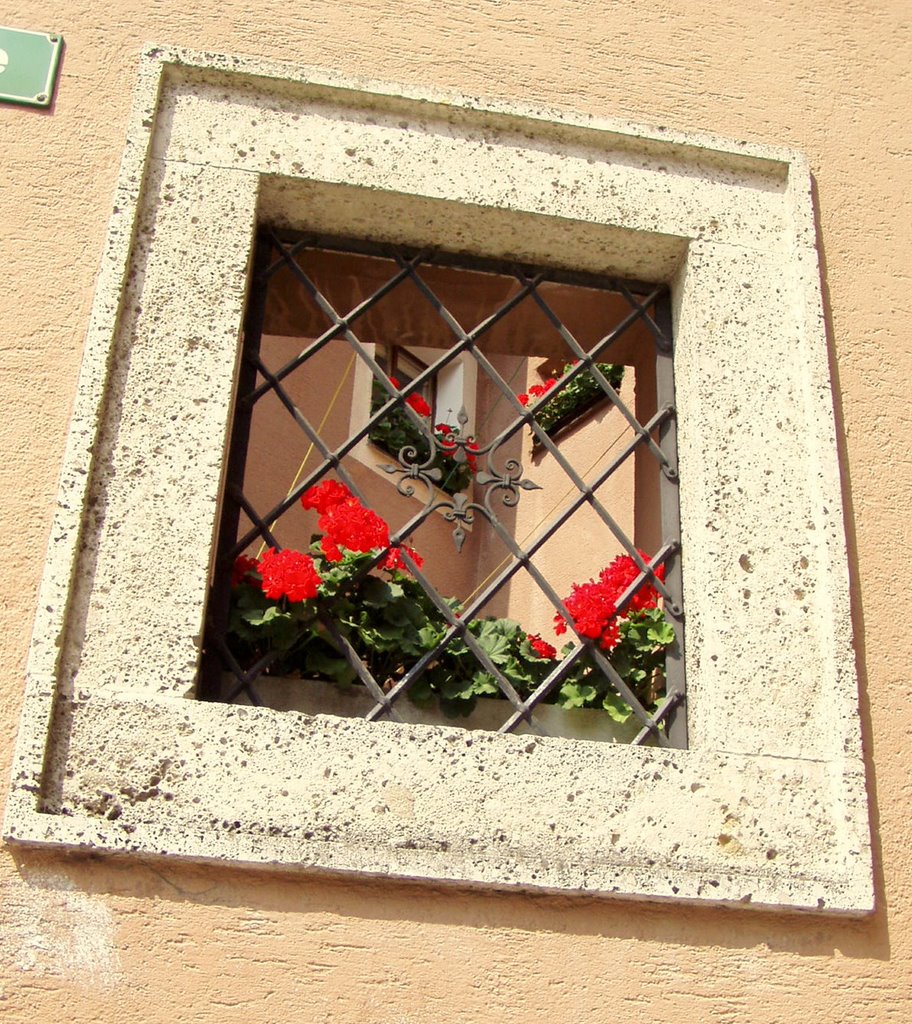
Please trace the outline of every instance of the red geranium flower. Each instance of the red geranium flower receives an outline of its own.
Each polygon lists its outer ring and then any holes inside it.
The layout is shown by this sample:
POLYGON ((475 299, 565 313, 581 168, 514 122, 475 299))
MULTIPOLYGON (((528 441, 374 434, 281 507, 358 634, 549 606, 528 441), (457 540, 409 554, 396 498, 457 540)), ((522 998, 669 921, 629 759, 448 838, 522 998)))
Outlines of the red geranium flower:
MULTIPOLYGON (((416 393, 409 396, 406 400, 406 404, 412 408, 417 414, 423 417, 429 417, 432 411, 425 399, 421 395, 416 393)), ((399 381, 396 377, 390 376, 390 381, 397 390, 402 388, 399 381)))
POLYGON ((534 635, 528 635, 527 638, 532 648, 539 657, 547 659, 554 659, 557 653, 556 648, 542 639, 540 635, 536 634, 534 635))
POLYGON ((259 569, 262 579, 262 589, 265 596, 271 599, 278 599, 285 596, 292 602, 299 602, 316 598, 322 581, 310 556, 291 549, 279 551, 273 547, 265 552, 260 560, 259 569))
POLYGON ((452 454, 456 449, 455 441, 451 439, 457 434, 456 428, 444 423, 441 423, 434 426, 435 434, 442 435, 439 439, 442 447, 443 454, 452 454))
MULTIPOLYGON (((572 584, 571 593, 564 601, 577 632, 582 636, 599 641, 600 646, 608 650, 616 646, 619 639, 619 631, 616 619, 617 611, 610 588, 600 581, 589 580, 586 584, 572 584)), ((566 632, 567 627, 565 619, 559 612, 554 619, 556 634, 561 635, 566 632)))
MULTIPOLYGON (((617 621, 617 601, 642 573, 630 556, 622 555, 614 559, 599 575, 598 579, 582 584, 573 584, 570 595, 564 602, 571 617, 576 631, 582 636, 597 639, 602 647, 610 651, 619 641, 619 629, 617 621)), ((659 593, 651 584, 643 583, 628 603, 623 614, 656 607, 659 600, 659 593)), ((556 634, 560 635, 566 632, 567 624, 562 615, 558 614, 554 618, 556 634)), ((665 572, 662 565, 655 570, 655 577, 664 582, 665 572)), ((643 552, 638 550, 640 556, 647 564, 650 558, 643 552)))
POLYGON ((259 571, 259 560, 242 555, 238 555, 233 566, 231 583, 232 587, 238 586, 242 584, 255 584, 259 582, 252 574, 259 571))
POLYGON ((320 545, 322 551, 327 560, 333 563, 342 561, 343 554, 337 545, 329 537, 325 536, 321 538, 320 545))
POLYGON ((382 563, 380 567, 391 572, 395 570, 408 573, 411 572, 402 557, 402 551, 405 551, 419 569, 423 566, 424 560, 415 549, 405 546, 401 548, 395 547, 391 549, 382 563))
POLYGON ((539 399, 542 397, 557 383, 555 378, 550 378, 541 385, 532 385, 529 389, 529 395, 539 399))
POLYGON ((322 515, 331 508, 352 497, 351 493, 347 486, 335 480, 329 479, 308 489, 301 498, 301 504, 306 509, 314 509, 322 515))
POLYGON ((539 400, 556 385, 557 381, 555 378, 549 378, 542 384, 534 384, 530 386, 527 394, 525 393, 517 395, 517 399, 525 408, 532 399, 539 400))
POLYGON ((470 470, 473 474, 477 473, 477 457, 472 453, 478 451, 478 444, 473 440, 469 440, 467 444, 467 460, 470 470))
MULTIPOLYGON (((630 556, 620 555, 599 574, 599 579, 608 589, 613 601, 617 600, 642 573, 630 556)), ((644 582, 633 596, 626 607, 631 610, 642 610, 656 607, 659 600, 659 593, 650 583, 644 582)), ((665 566, 660 566, 655 569, 655 577, 662 582, 665 578, 665 566)), ((646 553, 638 549, 638 553, 644 563, 648 564, 650 559, 646 553)))
POLYGON ((323 550, 331 560, 339 560, 328 553, 327 547, 341 558, 338 548, 343 547, 355 552, 367 552, 376 548, 384 548, 389 546, 389 527, 383 519, 370 509, 364 507, 358 499, 352 497, 328 509, 320 518, 318 522, 319 527, 324 533, 323 550))
POLYGON ((430 406, 420 394, 416 393, 409 396, 406 400, 406 404, 412 408, 417 414, 423 417, 429 417, 432 411, 430 406))
MULTIPOLYGON (((447 424, 441 423, 435 426, 435 432, 440 435, 439 440, 443 454, 450 457, 455 457, 458 447, 455 438, 460 436, 458 429, 447 424)), ((465 443, 466 455, 466 461, 472 474, 477 473, 477 458, 473 453, 478 451, 478 443, 470 437, 465 443)))

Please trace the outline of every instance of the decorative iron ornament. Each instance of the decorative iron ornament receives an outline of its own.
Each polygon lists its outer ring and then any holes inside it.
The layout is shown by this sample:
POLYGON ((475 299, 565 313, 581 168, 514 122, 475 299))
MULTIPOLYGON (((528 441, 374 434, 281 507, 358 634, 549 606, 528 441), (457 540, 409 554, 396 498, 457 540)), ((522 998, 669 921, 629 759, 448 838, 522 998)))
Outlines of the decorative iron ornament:
POLYGON ((465 527, 474 525, 474 512, 480 513, 493 524, 497 519, 491 500, 498 491, 502 492, 501 501, 504 506, 513 507, 519 503, 519 491, 542 489, 533 481, 525 478, 522 464, 514 458, 507 459, 502 473, 490 472, 494 465, 493 454, 503 442, 502 438, 486 446, 475 445, 474 439, 465 432, 469 417, 463 405, 457 417, 460 428, 460 434, 452 432, 439 437, 431 430, 426 431, 432 454, 423 462, 418 462, 418 450, 412 445, 406 445, 398 452, 399 464, 383 464, 379 467, 388 474, 398 476, 397 491, 405 497, 416 497, 416 489, 412 481, 419 481, 425 485, 427 496, 426 509, 441 512, 447 521, 456 523, 452 535, 457 553, 461 553, 466 537, 465 527), (471 456, 476 459, 487 455, 488 471, 477 471, 474 482, 485 490, 483 503, 469 501, 469 494, 459 491, 450 498, 442 498, 438 488, 443 476, 442 471, 434 465, 434 450, 446 453, 458 464, 467 463, 471 445, 471 456))

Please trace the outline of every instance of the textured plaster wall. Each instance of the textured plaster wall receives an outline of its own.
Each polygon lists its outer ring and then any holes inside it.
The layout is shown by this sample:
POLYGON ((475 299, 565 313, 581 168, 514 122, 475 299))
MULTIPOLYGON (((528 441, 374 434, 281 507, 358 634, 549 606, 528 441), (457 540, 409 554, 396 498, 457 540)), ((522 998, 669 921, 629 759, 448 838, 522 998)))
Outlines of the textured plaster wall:
POLYGON ((58 101, 50 113, 0 107, 3 183, 0 193, 0 324, 0 524, 8 540, 7 569, 0 584, 0 645, 6 666, 0 703, 0 766, 5 774, 18 717, 22 672, 79 358, 122 145, 139 50, 146 40, 342 68, 353 74, 568 107, 589 113, 796 147, 806 152, 816 177, 847 513, 864 729, 875 835, 879 911, 864 921, 435 890, 426 886, 288 878, 157 863, 81 861, 41 853, 0 854, 0 1010, 9 1021, 180 1022, 363 1021, 391 1022, 596 1021, 771 1022, 904 1021, 910 1019, 910 891, 906 714, 912 642, 903 620, 904 560, 896 555, 909 540, 909 311, 908 162, 909 36, 905 4, 751 2, 734 8, 642 0, 636 5, 455 0, 445 5, 368 0, 357 4, 213 3, 115 3, 103 14, 87 5, 14 2, 3 11, 4 24, 61 31, 67 42, 58 101))

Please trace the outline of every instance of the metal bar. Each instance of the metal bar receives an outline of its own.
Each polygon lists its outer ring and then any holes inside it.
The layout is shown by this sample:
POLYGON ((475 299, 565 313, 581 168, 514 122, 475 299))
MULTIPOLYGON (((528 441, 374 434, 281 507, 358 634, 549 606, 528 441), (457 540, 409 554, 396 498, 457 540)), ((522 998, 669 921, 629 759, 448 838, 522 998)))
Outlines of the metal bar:
MULTIPOLYGON (((536 303, 580 361, 580 365, 565 378, 567 383, 580 373, 588 369, 612 402, 619 409, 631 428, 638 433, 642 427, 595 365, 604 350, 643 316, 643 309, 639 306, 587 352, 581 346, 536 290, 532 296, 536 303)), ((648 436, 648 442, 650 449, 660 463, 664 463, 664 456, 660 448, 648 436)), ((665 291, 665 286, 658 286, 648 297, 644 306, 656 300, 665 291)), ((540 402, 545 402, 548 396, 543 396, 540 402)))
MULTIPOLYGON (((534 419, 534 407, 524 408, 498 372, 484 355, 470 344, 468 351, 519 414, 517 422, 501 434, 501 438, 508 438, 524 423, 528 423, 541 442, 580 491, 586 495, 586 500, 619 541, 642 573, 645 565, 636 548, 620 528, 614 519, 594 496, 592 492, 547 434, 534 419)), ((413 278, 421 291, 432 304, 457 339, 466 347, 467 336, 460 325, 426 283, 414 272, 413 278)), ((657 451, 661 462, 665 461, 664 455, 641 424, 634 418, 631 425, 636 433, 653 449, 657 451)), ((668 595, 661 581, 655 579, 654 584, 665 599, 668 595)))
MULTIPOLYGON (((624 284, 619 284, 619 290, 634 308, 641 311, 642 318, 653 335, 658 349, 664 352, 670 352, 672 348, 672 336, 670 332, 663 330, 649 314, 646 307, 649 303, 648 299, 641 304, 624 284)), ((667 297, 667 287, 664 293, 667 297)))
MULTIPOLYGON (((490 507, 498 486, 489 488, 484 502, 466 506, 490 523, 513 559, 457 616, 405 551, 402 558, 447 625, 435 650, 425 653, 386 694, 331 616, 331 602, 321 604, 318 617, 376 702, 366 718, 399 717, 393 705, 455 637, 460 636, 485 671, 492 676, 514 710, 499 731, 507 732, 526 720, 536 732, 544 732, 532 712, 571 672, 578 659, 589 655, 610 684, 629 704, 643 727, 634 742, 652 738, 661 746, 686 744, 686 721, 678 710, 683 701, 683 648, 677 503, 677 454, 675 441, 670 309, 665 288, 583 274, 525 268, 514 263, 479 260, 448 254, 432 258, 435 264, 513 276, 521 290, 469 331, 464 330, 421 276, 417 267, 430 260, 425 253, 406 256, 401 249, 335 241, 317 247, 379 256, 397 263, 397 273, 343 318, 294 259, 311 241, 285 242, 283 233, 272 233, 272 243, 281 256, 270 264, 268 247, 258 251, 255 280, 261 332, 269 278, 283 265, 289 268, 333 326, 279 370, 271 373, 252 348, 243 360, 248 388, 238 388, 237 422, 246 414, 248 444, 250 411, 256 400, 271 389, 320 454, 323 462, 263 519, 252 509, 237 483, 226 484, 223 506, 234 505, 234 538, 242 508, 255 527, 226 551, 220 539, 219 567, 228 582, 227 600, 230 604, 230 556, 242 550, 258 535, 276 546, 270 527, 315 482, 333 469, 356 496, 364 500, 342 462, 378 423, 399 408, 428 438, 432 453, 436 442, 431 428, 410 409, 406 400, 462 353, 468 352, 517 414, 513 422, 478 452, 493 454, 525 424, 566 473, 578 492, 524 550, 490 507), (556 666, 535 691, 524 701, 473 636, 467 623, 524 567, 551 603, 573 625, 565 604, 530 559, 585 503, 593 508, 637 566, 640 574, 618 601, 619 616, 639 589, 649 583, 661 592, 677 637, 666 663, 666 695, 655 714, 650 715, 594 642, 578 635, 579 646, 556 666), (281 385, 282 380, 337 337, 344 339, 391 398, 368 417, 368 423, 335 450, 329 449, 281 385), (454 336, 456 342, 403 389, 397 390, 351 329, 351 325, 410 277, 454 336), (530 295, 580 362, 539 402, 525 409, 475 342, 530 295), (621 413, 634 435, 621 452, 588 485, 535 420, 535 411, 582 373, 589 373, 621 413), (659 463, 663 546, 650 560, 644 560, 595 492, 638 447, 645 445, 659 463), (602 354, 636 321, 643 320, 656 339, 658 411, 647 425, 640 424, 596 366, 602 354), (633 310, 586 353, 537 290, 541 283, 550 282, 609 288, 623 295, 633 310), (660 565, 665 565, 665 584, 654 576, 660 565), (655 303, 655 321, 648 310, 655 303), (264 383, 256 385, 257 369, 264 383)), ((401 544, 434 512, 454 505, 435 501, 432 487, 425 505, 353 579, 353 585, 373 570, 391 548, 401 544)), ((251 684, 277 654, 266 655, 245 672, 226 649, 225 661, 238 680, 232 694, 246 693, 255 703, 259 698, 251 684)), ((224 647, 224 628, 215 647, 224 647)), ((226 481, 240 480, 226 471, 226 481)))
MULTIPOLYGON (((396 408, 403 408, 417 426, 424 428, 405 403, 408 396, 420 389, 427 380, 452 361, 479 337, 489 330, 526 296, 527 292, 521 292, 480 323, 467 334, 463 344, 453 347, 413 381, 409 387, 399 392, 394 392, 386 374, 355 339, 362 360, 366 362, 373 376, 392 394, 396 395, 395 399, 376 410, 362 428, 334 451, 330 451, 284 391, 279 387, 275 375, 259 360, 258 367, 260 373, 276 393, 294 419, 324 458, 324 466, 310 474, 263 518, 272 523, 297 502, 301 495, 330 468, 335 469, 356 496, 360 495, 341 467, 341 461, 369 434, 375 425, 383 420, 396 408)), ((235 546, 235 553, 241 553, 259 533, 253 529, 239 539, 235 546)), ((432 435, 428 440, 433 446, 434 442, 432 435)))
MULTIPOLYGON (((525 411, 515 396, 511 394, 497 371, 480 352, 472 349, 472 354, 498 386, 503 386, 505 395, 513 404, 515 408, 523 411, 523 420, 527 422, 544 447, 561 467, 576 487, 585 500, 610 530, 640 570, 644 570, 645 564, 635 546, 607 510, 595 496, 595 488, 586 484, 547 433, 534 419, 534 408, 525 411)), ((648 432, 641 424, 637 423, 636 433, 639 441, 650 445, 654 444, 648 432)), ((654 580, 653 584, 664 598, 669 597, 661 580, 654 580)))
MULTIPOLYGON (((587 491, 580 493, 544 527, 526 549, 526 553, 530 558, 557 532, 588 499, 588 492, 598 489, 623 463, 642 441, 637 436, 598 474, 587 491)), ((521 567, 521 563, 513 561, 500 572, 463 610, 463 617, 473 618, 484 606, 521 567)), ((423 509, 396 535, 395 544, 408 536, 426 519, 426 513, 423 509)), ((660 410, 649 422, 648 429, 655 429, 670 413, 666 410, 660 410)), ((487 511, 483 506, 474 503, 469 507, 483 514, 487 511)), ((662 582, 652 577, 649 582, 658 589, 662 582)), ((439 503, 432 506, 430 512, 436 511, 446 506, 439 503)), ((660 559, 657 564, 662 564, 665 559, 660 559)))
MULTIPOLYGON (((335 470, 354 496, 363 501, 363 496, 353 478, 343 466, 342 461, 370 432, 375 424, 381 421, 394 409, 401 408, 405 400, 403 395, 387 403, 371 416, 361 430, 350 436, 346 442, 334 451, 330 450, 319 435, 265 365, 259 360, 258 368, 261 375, 271 382, 277 396, 296 423, 323 457, 323 464, 305 477, 286 496, 262 518, 267 522, 273 522, 295 505, 301 496, 321 477, 330 470, 335 470)), ((260 532, 254 528, 238 540, 234 549, 236 553, 242 552, 260 532)), ((365 357, 373 367, 378 365, 369 357, 365 357)))
MULTIPOLYGON (((278 549, 281 547, 271 530, 269 523, 261 518, 246 497, 240 487, 234 486, 231 490, 231 495, 238 508, 244 512, 254 525, 255 534, 261 537, 264 542, 270 547, 278 549)), ((244 548, 248 547, 245 543, 244 548)))
MULTIPOLYGON (((382 298, 408 277, 408 269, 401 269, 396 275, 370 296, 350 311, 297 356, 273 374, 277 381, 281 381, 310 358, 321 350, 331 341, 337 338, 357 320, 372 309, 382 298)), ((262 384, 250 393, 247 399, 252 405, 270 389, 270 385, 262 384)), ((415 257, 414 262, 418 262, 421 257, 415 257)), ((284 259, 281 263, 285 265, 284 259)))
MULTIPOLYGON (((522 561, 514 560, 507 566, 462 610, 459 624, 445 634, 438 648, 415 666, 419 670, 433 659, 439 649, 443 648, 454 636, 462 634, 466 623, 475 617, 495 594, 522 568, 522 561)), ((585 501, 585 495, 579 495, 568 508, 543 529, 526 550, 527 557, 532 557, 559 529, 563 524, 585 501)), ((614 472, 640 441, 635 438, 630 444, 628 450, 620 454, 599 475, 592 487, 598 487, 614 472)), ((394 539, 397 544, 401 537, 407 536, 415 527, 416 520, 423 519, 423 514, 419 513, 394 539)), ((395 695, 411 683, 405 678, 390 693, 395 695)), ((657 426, 666 414, 661 410, 650 422, 651 427, 657 426)), ((665 556, 663 548, 653 560, 654 565, 663 564, 665 556)), ((652 578, 651 582, 654 586, 657 581, 652 578)))
MULTIPOLYGON (((595 646, 594 642, 586 638, 578 637, 580 643, 578 647, 559 662, 555 668, 525 702, 528 707, 535 707, 558 685, 569 672, 576 661, 595 646)), ((628 588, 617 602, 617 616, 621 615, 647 578, 645 574, 641 574, 628 588)), ((667 546, 660 550, 649 563, 653 570, 664 563, 673 552, 671 547, 667 546)), ((500 728, 501 733, 511 731, 520 719, 515 715, 500 728)), ((634 702, 631 706, 635 713, 638 706, 654 722, 658 721, 657 714, 650 716, 643 706, 634 696, 634 702)), ((647 736, 655 731, 644 724, 644 731, 647 736)))
MULTIPOLYGON (((407 552, 403 551, 403 558, 410 572, 423 588, 429 598, 443 617, 450 625, 459 627, 461 638, 484 668, 495 680, 506 698, 522 715, 536 733, 547 735, 546 731, 534 718, 515 689, 492 661, 468 628, 468 620, 460 621, 446 602, 441 599, 436 589, 409 556, 407 552)), ((426 653, 387 694, 390 703, 408 689, 419 677, 425 667, 444 650, 450 638, 444 638, 433 650, 426 653)), ((376 704, 365 717, 370 721, 385 713, 385 708, 376 704)))
MULTIPOLYGON (((515 541, 507 530, 495 519, 491 520, 492 525, 500 538, 511 551, 514 558, 521 562, 557 610, 564 618, 570 628, 574 628, 572 618, 562 600, 523 550, 515 541)), ((631 707, 635 716, 646 726, 652 725, 652 721, 644 707, 607 659, 602 654, 597 645, 591 644, 588 652, 598 667, 623 698, 631 707)), ((656 739, 659 745, 669 745, 664 737, 657 732, 656 739)), ((645 571, 646 576, 653 575, 648 566, 645 571)), ((584 637, 576 634, 581 644, 585 642, 584 637)))
POLYGON ((319 620, 325 626, 347 661, 357 674, 359 678, 380 706, 384 708, 385 714, 394 721, 402 722, 402 718, 398 711, 393 707, 393 703, 384 692, 348 640, 338 629, 335 623, 329 615, 320 615, 319 620))
MULTIPOLYGON (((670 709, 668 724, 668 737, 674 745, 683 748, 687 747, 687 731, 686 710, 683 706, 685 683, 682 555, 678 554, 666 566, 666 586, 670 595, 664 605, 677 639, 666 655, 665 675, 667 695, 676 695, 680 699, 670 709)), ((659 479, 662 538, 680 538, 679 479, 678 468, 677 438, 674 419, 668 419, 659 426, 659 442, 667 461, 659 479)), ((673 349, 657 344, 656 355, 656 377, 657 401, 673 407, 675 399, 674 390, 673 349)), ((670 296, 666 296, 656 309, 659 328, 664 338, 673 338, 670 296)))
MULTIPOLYGON (((529 265, 516 260, 504 260, 422 247, 420 251, 423 262, 474 272, 514 278, 518 273, 541 274, 544 280, 558 284, 566 284, 602 291, 622 292, 622 286, 635 294, 649 294, 656 285, 614 275, 605 276, 596 272, 576 271, 558 267, 545 267, 529 265)), ((296 232, 277 229, 272 232, 273 236, 292 246, 294 253, 303 249, 326 250, 392 260, 409 251, 411 246, 370 242, 363 239, 308 233, 302 237, 296 232)))

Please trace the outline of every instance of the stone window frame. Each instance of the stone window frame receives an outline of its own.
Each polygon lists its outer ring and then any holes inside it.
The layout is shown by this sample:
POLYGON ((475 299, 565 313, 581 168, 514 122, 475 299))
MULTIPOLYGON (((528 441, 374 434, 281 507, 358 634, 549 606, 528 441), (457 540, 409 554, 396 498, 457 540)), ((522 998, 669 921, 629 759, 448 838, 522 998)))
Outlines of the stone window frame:
POLYGON ((4 830, 9 843, 511 888, 865 914, 874 908, 869 831, 851 631, 846 550, 809 168, 796 152, 414 89, 395 89, 263 61, 151 47, 142 57, 139 86, 93 307, 29 660, 25 701, 4 830), (258 223, 410 244, 441 242, 466 252, 671 283, 674 302, 690 748, 674 751, 358 721, 192 701, 253 234, 258 223))

